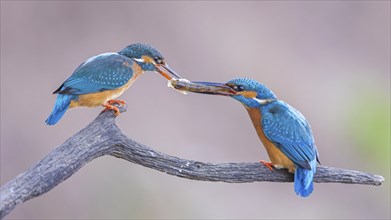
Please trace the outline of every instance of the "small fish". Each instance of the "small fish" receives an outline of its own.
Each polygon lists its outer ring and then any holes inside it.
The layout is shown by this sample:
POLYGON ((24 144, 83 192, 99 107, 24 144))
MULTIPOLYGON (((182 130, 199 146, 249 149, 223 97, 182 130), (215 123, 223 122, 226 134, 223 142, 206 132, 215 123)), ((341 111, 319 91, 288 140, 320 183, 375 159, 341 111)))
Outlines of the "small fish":
POLYGON ((213 83, 199 82, 192 82, 188 80, 184 79, 176 79, 172 78, 168 83, 168 86, 173 88, 178 91, 184 94, 187 94, 187 92, 201 93, 204 94, 214 94, 227 95, 227 92, 232 94, 236 94, 238 92, 233 89, 227 86, 225 87, 215 87, 213 83))

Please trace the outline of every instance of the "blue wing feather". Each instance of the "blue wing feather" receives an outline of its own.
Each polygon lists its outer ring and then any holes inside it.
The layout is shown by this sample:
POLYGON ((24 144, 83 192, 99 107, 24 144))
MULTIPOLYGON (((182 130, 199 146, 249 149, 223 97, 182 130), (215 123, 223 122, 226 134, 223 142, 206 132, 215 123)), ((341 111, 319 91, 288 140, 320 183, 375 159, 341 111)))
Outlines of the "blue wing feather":
POLYGON ((298 165, 306 169, 311 170, 311 163, 317 156, 317 151, 314 142, 311 129, 308 123, 302 114, 286 103, 282 101, 277 101, 261 107, 262 115, 262 127, 266 137, 271 141, 289 158, 298 165))
POLYGON ((91 58, 82 63, 74 72, 54 93, 78 95, 83 94, 94 93, 118 88, 126 84, 133 76, 133 70, 131 67, 134 61, 128 57, 115 53, 105 53, 91 58))

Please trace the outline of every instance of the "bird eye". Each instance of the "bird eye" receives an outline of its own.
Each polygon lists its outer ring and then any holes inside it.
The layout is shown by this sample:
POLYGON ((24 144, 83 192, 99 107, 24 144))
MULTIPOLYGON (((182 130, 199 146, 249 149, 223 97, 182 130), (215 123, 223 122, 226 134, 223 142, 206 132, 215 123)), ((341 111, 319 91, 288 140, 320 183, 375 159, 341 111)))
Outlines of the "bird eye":
POLYGON ((245 90, 243 86, 241 85, 235 85, 233 88, 234 90, 240 92, 245 90))
POLYGON ((164 62, 163 58, 157 57, 155 57, 154 60, 156 64, 164 64, 164 62))

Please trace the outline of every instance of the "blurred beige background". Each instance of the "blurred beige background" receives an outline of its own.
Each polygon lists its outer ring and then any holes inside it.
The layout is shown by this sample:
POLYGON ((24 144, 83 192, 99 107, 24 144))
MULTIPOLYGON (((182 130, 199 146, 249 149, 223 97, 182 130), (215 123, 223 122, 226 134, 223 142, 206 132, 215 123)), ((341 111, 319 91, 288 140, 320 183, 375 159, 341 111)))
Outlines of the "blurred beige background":
MULTIPOLYGON (((382 175, 387 179, 381 187, 341 184, 316 184, 314 193, 306 200, 295 196, 292 183, 279 184, 271 183, 233 184, 193 181, 172 176, 107 156, 94 160, 73 176, 48 193, 18 206, 6 219, 151 218, 318 218, 326 219, 335 218, 365 219, 390 218, 390 1, 345 1, 211 2, 131 2, 17 1, 1 1, 1 185, 23 172, 95 118, 102 108, 90 109, 84 108, 68 111, 58 125, 51 127, 45 125, 44 121, 52 109, 55 99, 52 93, 73 71, 85 59, 104 52, 118 51, 130 43, 148 42, 163 52, 169 65, 184 77, 193 80, 227 81, 235 77, 251 77, 265 84, 283 99, 301 111, 311 124, 323 165, 354 169, 382 175)), ((155 73, 147 72, 121 98, 129 103, 128 111, 117 119, 119 126, 130 137, 159 151, 184 158, 210 162, 244 162, 268 159, 245 110, 239 103, 227 97, 217 97, 194 94, 182 95, 168 88, 164 79, 155 73)))

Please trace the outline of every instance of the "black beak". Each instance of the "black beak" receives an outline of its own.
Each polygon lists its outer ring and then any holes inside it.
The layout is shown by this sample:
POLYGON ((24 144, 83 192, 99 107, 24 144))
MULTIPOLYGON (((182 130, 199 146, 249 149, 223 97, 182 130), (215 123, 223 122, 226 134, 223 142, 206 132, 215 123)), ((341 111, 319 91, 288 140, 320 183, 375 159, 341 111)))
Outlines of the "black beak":
POLYGON ((221 95, 226 96, 235 95, 237 92, 230 87, 223 83, 207 82, 190 82, 186 80, 173 80, 172 79, 171 84, 175 89, 182 91, 197 93, 207 94, 214 95, 221 95))
POLYGON ((170 76, 170 74, 174 76, 177 79, 181 79, 181 77, 166 64, 155 64, 156 68, 157 72, 158 72, 164 77, 168 80, 169 80, 173 79, 174 78, 170 76))

